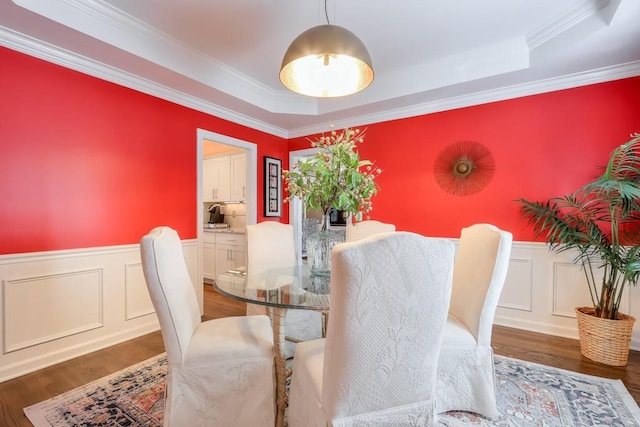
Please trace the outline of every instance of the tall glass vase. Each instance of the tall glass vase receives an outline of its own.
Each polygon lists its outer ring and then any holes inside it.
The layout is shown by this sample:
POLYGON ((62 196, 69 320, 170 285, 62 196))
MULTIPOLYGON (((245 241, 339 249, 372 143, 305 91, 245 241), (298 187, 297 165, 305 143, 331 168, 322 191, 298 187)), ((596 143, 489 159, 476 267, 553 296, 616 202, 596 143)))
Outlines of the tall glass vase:
POLYGON ((312 275, 321 276, 329 276, 331 268, 331 249, 338 244, 344 242, 344 235, 338 232, 330 230, 330 217, 327 215, 323 215, 319 231, 308 236, 306 245, 307 251, 307 259, 310 266, 312 275))

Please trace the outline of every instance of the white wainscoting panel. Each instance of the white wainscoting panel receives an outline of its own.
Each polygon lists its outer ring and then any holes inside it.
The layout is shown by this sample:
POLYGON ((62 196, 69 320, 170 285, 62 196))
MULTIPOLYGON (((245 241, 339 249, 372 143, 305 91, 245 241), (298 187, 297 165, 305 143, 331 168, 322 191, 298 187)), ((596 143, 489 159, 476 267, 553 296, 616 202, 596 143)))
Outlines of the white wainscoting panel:
MULTIPOLYGON (((0 283, 2 287, 0 306, 0 329, 2 344, 0 358, 0 382, 158 330, 159 325, 149 297, 143 275, 138 244, 120 246, 9 255, 0 255, 0 283)), ((198 259, 197 254, 197 240, 183 241, 183 250, 188 269, 197 292, 201 293, 203 284, 196 284, 198 259)))
POLYGON ((576 318, 575 311, 575 307, 586 306, 593 306, 592 302, 587 284, 586 279, 582 270, 576 267, 575 263, 561 262, 555 262, 553 265, 554 274, 553 279, 553 315, 572 318, 576 318))
POLYGON ((155 312, 151 299, 146 286, 141 263, 125 264, 125 320, 131 320, 143 316, 151 314, 155 312))
POLYGON ((53 274, 48 276, 30 277, 3 281, 3 332, 4 340, 3 353, 7 353, 104 326, 103 325, 102 310, 102 269, 93 269, 53 274))
POLYGON ((516 310, 531 312, 533 308, 532 304, 533 296, 532 265, 532 260, 528 259, 518 259, 511 257, 506 280, 499 303, 500 307, 516 310))
MULTIPOLYGON (((578 339, 577 323, 575 313, 575 307, 592 305, 585 276, 581 269, 573 261, 575 256, 569 252, 558 254, 551 252, 546 244, 535 242, 514 242, 510 262, 509 271, 496 313, 495 324, 542 333, 578 339)), ((626 291, 621 304, 621 311, 637 318, 640 314, 640 290, 633 288, 626 291)), ((640 350, 640 334, 636 325, 631 344, 631 349, 640 350)))

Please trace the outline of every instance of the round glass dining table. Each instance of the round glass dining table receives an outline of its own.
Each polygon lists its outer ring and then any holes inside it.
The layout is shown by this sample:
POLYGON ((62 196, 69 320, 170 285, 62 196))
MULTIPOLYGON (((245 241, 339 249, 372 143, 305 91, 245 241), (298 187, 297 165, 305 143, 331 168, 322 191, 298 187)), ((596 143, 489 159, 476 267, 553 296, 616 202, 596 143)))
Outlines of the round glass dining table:
POLYGON ((301 309, 321 311, 329 310, 330 277, 312 274, 307 263, 296 264, 296 265, 277 267, 268 266, 266 267, 250 266, 229 270, 219 275, 214 285, 217 291, 226 296, 246 302, 271 307, 290 309, 301 309))
POLYGON ((329 309, 330 277, 312 274, 309 267, 305 262, 300 264, 275 267, 271 265, 251 265, 227 271, 217 276, 214 287, 218 292, 225 296, 249 303, 265 306, 271 320, 274 336, 274 350, 276 369, 276 388, 277 410, 276 426, 281 427, 284 423, 284 412, 287 405, 286 380, 290 373, 286 366, 285 343, 286 339, 286 316, 288 309, 316 310, 322 314, 322 336, 325 336, 329 309))

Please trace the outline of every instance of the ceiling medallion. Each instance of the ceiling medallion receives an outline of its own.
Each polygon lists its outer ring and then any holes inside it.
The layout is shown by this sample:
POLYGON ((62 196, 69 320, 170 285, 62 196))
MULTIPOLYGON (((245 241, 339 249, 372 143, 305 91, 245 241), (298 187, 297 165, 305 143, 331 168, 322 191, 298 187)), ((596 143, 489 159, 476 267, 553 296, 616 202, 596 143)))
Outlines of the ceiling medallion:
POLYGON ((474 194, 486 187, 493 177, 495 165, 491 152, 483 145, 474 141, 458 141, 444 149, 438 156, 434 165, 434 175, 437 183, 445 192, 458 196, 464 196, 474 194))

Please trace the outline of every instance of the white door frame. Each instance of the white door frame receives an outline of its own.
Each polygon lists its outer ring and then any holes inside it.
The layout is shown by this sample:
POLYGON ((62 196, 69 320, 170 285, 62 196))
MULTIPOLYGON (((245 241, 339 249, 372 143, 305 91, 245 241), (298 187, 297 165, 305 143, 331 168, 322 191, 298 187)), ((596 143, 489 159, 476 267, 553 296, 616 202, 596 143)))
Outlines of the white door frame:
POLYGON ((246 150, 247 161, 246 174, 246 224, 248 225, 257 223, 257 144, 198 128, 197 131, 196 168, 197 174, 196 203, 197 221, 196 219, 197 235, 197 294, 202 314, 203 310, 203 288, 204 284, 203 273, 203 228, 204 222, 203 203, 203 145, 207 140, 239 148, 246 150))

